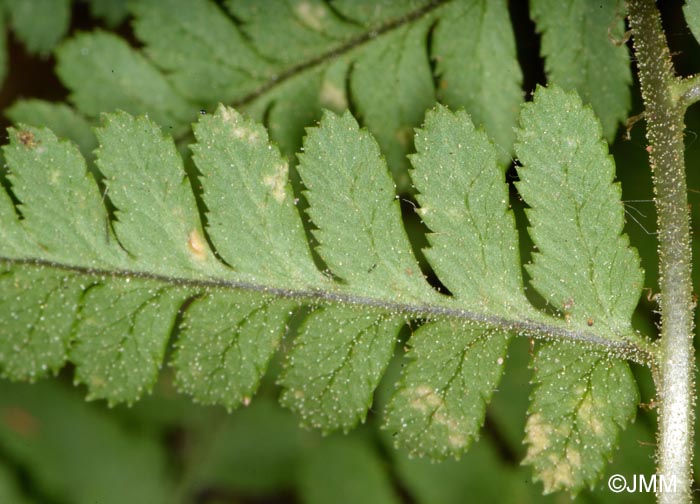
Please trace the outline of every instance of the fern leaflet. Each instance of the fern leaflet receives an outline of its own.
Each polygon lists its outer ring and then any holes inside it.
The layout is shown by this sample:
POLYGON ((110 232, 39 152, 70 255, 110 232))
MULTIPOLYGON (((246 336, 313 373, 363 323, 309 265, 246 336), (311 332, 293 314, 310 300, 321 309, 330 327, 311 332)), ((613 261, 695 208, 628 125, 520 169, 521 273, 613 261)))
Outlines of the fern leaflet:
POLYGON ((286 163, 261 126, 225 105, 195 125, 194 161, 200 173, 207 223, 203 225, 188 176, 173 141, 150 119, 121 112, 106 115, 97 135, 96 165, 104 191, 100 189, 78 149, 47 130, 22 126, 10 130, 11 144, 5 147, 9 186, 0 195, 2 285, 0 339, 0 371, 11 379, 33 379, 73 362, 76 381, 87 385, 89 398, 106 398, 110 403, 135 401, 152 387, 173 331, 177 337, 173 359, 178 387, 199 401, 233 408, 249 402, 286 330, 290 315, 308 310, 281 374, 282 402, 298 413, 306 424, 328 431, 349 429, 365 419, 375 390, 393 354, 398 332, 406 321, 420 319, 421 325, 409 341, 411 360, 387 409, 386 426, 398 432, 396 443, 435 457, 461 454, 478 434, 485 408, 501 374, 509 336, 519 333, 589 346, 598 354, 543 346, 535 362, 539 382, 528 427, 529 457, 548 489, 564 487, 575 491, 598 476, 600 463, 585 471, 577 465, 571 442, 587 444, 579 459, 596 460, 608 455, 618 430, 632 417, 637 390, 621 357, 647 362, 651 347, 631 328, 630 317, 642 286, 638 260, 623 234, 619 190, 612 182, 613 166, 600 139, 600 125, 576 95, 555 88, 538 90, 534 103, 523 107, 517 149, 522 162, 520 190, 531 206, 532 236, 539 249, 531 269, 536 289, 565 316, 551 316, 532 308, 524 294, 515 227, 496 147, 465 113, 436 107, 416 135, 417 154, 412 158, 421 214, 431 231, 426 256, 452 295, 437 293, 423 277, 403 228, 394 184, 374 138, 349 114, 326 113, 319 126, 308 130, 298 167, 310 205, 308 214, 315 228, 315 259, 303 229, 286 163), (581 376, 571 378, 569 400, 551 404, 562 355, 576 360, 581 376), (551 460, 568 461, 570 473, 552 475, 551 460), (548 185, 550 199, 543 199, 532 187, 548 185), (609 282, 620 271, 630 279, 626 285, 609 282), (557 428, 553 414, 570 418, 557 428), (612 376, 618 387, 600 388, 612 376))

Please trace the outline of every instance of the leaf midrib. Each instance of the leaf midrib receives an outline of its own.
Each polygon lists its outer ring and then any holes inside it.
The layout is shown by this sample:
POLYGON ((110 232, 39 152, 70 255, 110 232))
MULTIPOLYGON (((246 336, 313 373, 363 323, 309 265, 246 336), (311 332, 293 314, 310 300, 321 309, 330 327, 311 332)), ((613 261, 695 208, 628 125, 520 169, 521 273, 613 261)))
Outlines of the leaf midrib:
POLYGON ((395 315, 401 314, 411 318, 424 319, 446 318, 474 324, 527 337, 548 340, 561 340, 598 347, 622 359, 628 359, 646 366, 652 366, 655 361, 656 350, 653 343, 632 331, 614 341, 592 332, 568 327, 566 321, 545 316, 538 320, 526 318, 520 319, 481 313, 451 306, 450 298, 445 295, 445 304, 435 304, 399 302, 376 297, 360 295, 348 292, 317 289, 302 289, 284 288, 244 281, 209 278, 185 278, 125 269, 104 269, 79 266, 37 258, 10 258, 0 256, 0 264, 35 267, 39 269, 49 268, 94 277, 110 277, 114 279, 135 279, 155 281, 175 287, 184 287, 204 289, 210 288, 252 292, 265 296, 317 303, 358 306, 382 310, 395 315))
POLYGON ((432 1, 415 10, 401 17, 389 21, 376 27, 368 27, 364 33, 322 54, 291 66, 281 72, 275 73, 274 78, 269 77, 265 82, 252 91, 240 98, 230 101, 229 105, 235 108, 244 107, 268 92, 296 76, 332 60, 357 48, 389 32, 402 27, 419 19, 443 5, 451 2, 454 0, 432 0, 432 1))

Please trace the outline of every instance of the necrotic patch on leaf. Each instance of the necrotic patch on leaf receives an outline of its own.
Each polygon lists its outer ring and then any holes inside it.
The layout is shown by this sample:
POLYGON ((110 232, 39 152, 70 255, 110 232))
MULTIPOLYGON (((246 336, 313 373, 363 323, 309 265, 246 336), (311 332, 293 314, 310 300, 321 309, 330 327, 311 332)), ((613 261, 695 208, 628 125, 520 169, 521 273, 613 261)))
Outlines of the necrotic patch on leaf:
POLYGON ((254 129, 246 127, 242 123, 243 117, 233 109, 221 106, 218 110, 224 122, 228 123, 232 126, 231 130, 235 138, 244 139, 251 144, 255 144, 259 139, 259 134, 254 129))
POLYGON ((285 186, 287 181, 288 167, 287 163, 283 163, 276 166, 273 174, 266 176, 263 180, 265 184, 270 187, 274 198, 278 203, 282 203, 286 197, 285 186))
POLYGON ((328 81, 324 81, 319 92, 319 101, 324 107, 339 111, 348 107, 347 99, 343 90, 334 84, 328 81))
MULTIPOLYGON (((552 450, 548 457, 550 464, 540 469, 538 475, 544 485, 545 493, 549 493, 555 490, 563 488, 571 488, 574 484, 574 476, 581 468, 581 454, 570 446, 566 448, 564 457, 560 456, 558 451, 552 450)), ((525 462, 534 459, 542 452, 549 450, 552 444, 552 438, 558 436, 556 427, 546 422, 538 412, 529 417, 526 427, 526 441, 529 445, 525 462)))
POLYGON ((322 31, 322 21, 326 14, 326 10, 320 6, 312 6, 309 2, 303 1, 298 4, 295 8, 295 13, 304 24, 317 31, 322 31))
POLYGON ((206 257, 206 245, 203 240, 201 236, 197 230, 192 230, 189 234, 187 244, 188 249, 192 256, 199 260, 204 260, 206 257))
POLYGON ((30 131, 26 130, 21 130, 17 132, 17 137, 20 143, 29 149, 35 148, 39 142, 35 138, 34 134, 30 131))

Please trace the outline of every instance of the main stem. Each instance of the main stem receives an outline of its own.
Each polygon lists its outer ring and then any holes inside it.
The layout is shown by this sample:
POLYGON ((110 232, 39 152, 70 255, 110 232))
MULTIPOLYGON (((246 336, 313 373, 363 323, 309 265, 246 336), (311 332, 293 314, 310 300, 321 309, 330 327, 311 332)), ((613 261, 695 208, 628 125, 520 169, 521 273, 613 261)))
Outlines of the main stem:
POLYGON ((687 503, 691 499, 694 408, 694 382, 693 309, 691 275, 692 266, 685 171, 683 133, 686 104, 675 93, 679 80, 675 75, 660 16, 653 0, 629 0, 629 17, 645 109, 650 160, 654 182, 655 202, 658 217, 661 329, 658 351, 658 371, 655 376, 659 408, 659 424, 657 436, 657 474, 663 476, 666 482, 676 482, 676 492, 657 486, 657 496, 660 503, 687 503))

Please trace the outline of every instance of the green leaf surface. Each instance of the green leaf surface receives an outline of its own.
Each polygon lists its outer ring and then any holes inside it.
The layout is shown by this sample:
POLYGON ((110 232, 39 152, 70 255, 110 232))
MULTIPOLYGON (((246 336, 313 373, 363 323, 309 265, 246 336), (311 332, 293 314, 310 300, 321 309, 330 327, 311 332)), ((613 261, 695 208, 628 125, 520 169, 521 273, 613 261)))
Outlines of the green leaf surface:
MULTIPOLYGON (((276 0, 262 4, 245 0, 229 0, 222 7, 209 0, 149 0, 130 3, 136 36, 145 44, 143 52, 155 63, 173 89, 200 108, 209 109, 219 101, 242 107, 269 126, 271 138, 280 145, 284 155, 291 157, 300 145, 304 129, 322 116, 321 107, 329 107, 339 112, 350 106, 377 138, 401 191, 409 190, 405 155, 412 150, 412 129, 419 125, 425 110, 439 98, 454 107, 464 106, 498 139, 500 163, 509 162, 518 104, 522 101, 521 80, 506 3, 481 1, 337 2, 329 4, 319 0, 276 0), (465 62, 461 55, 476 50, 497 51, 498 59, 490 51, 484 65, 475 57, 465 62), (437 60, 437 79, 433 79, 430 58, 437 60), (434 35, 430 28, 438 21, 434 35)), ((178 122, 163 117, 163 106, 139 98, 139 104, 118 105, 129 112, 147 112, 161 124, 178 132, 178 122)), ((94 62, 71 57, 70 61, 94 73, 94 62)), ((103 109, 114 109, 115 98, 107 95, 93 101, 103 103, 103 109)), ((87 85, 63 79, 74 92, 87 85)), ((115 86, 104 82, 104 91, 115 86)), ((115 97, 125 93, 121 88, 114 93, 115 97)))
POLYGON ((299 490, 303 504, 324 504, 330 502, 345 504, 365 503, 370 504, 397 504, 401 502, 391 485, 387 471, 375 450, 360 438, 333 437, 323 442, 308 458, 301 467, 299 490), (352 474, 352 479, 347 476, 352 474))
POLYGON ((609 359, 606 355, 590 351, 584 353, 571 344, 559 343, 546 343, 539 348, 533 364, 537 385, 532 398, 526 430, 527 455, 524 462, 533 466, 537 480, 543 483, 545 493, 565 489, 575 494, 586 486, 593 488, 600 476, 616 445, 619 431, 634 419, 639 398, 637 387, 628 365, 624 362, 609 359))
POLYGON ((505 165, 510 163, 514 136, 512 125, 516 123, 519 105, 522 101, 522 73, 517 61, 515 43, 506 2, 502 0, 474 0, 451 2, 442 12, 432 38, 433 52, 439 84, 437 90, 439 100, 454 108, 465 107, 477 125, 483 125, 499 147, 497 152, 499 163, 505 165))
POLYGON ((361 31, 356 25, 344 21, 322 0, 273 0, 264 6, 258 3, 244 0, 226 0, 225 3, 231 14, 241 21, 242 30, 254 42, 256 50, 266 58, 275 62, 296 64, 300 60, 308 60, 321 56, 330 47, 348 42, 361 31), (284 27, 283 33, 278 30, 280 26, 284 27))
POLYGON ((203 117, 195 127, 196 145, 192 146, 195 162, 203 174, 201 183, 207 199, 209 212, 207 232, 214 244, 219 255, 243 277, 254 283, 274 283, 280 287, 320 286, 325 282, 314 264, 296 207, 296 201, 288 177, 288 163, 269 142, 266 129, 230 108, 221 106, 215 115, 203 117))
POLYGON ((625 207, 620 203, 621 191, 618 183, 614 183, 615 165, 601 136, 600 125, 590 109, 585 107, 576 95, 555 87, 536 91, 534 102, 524 105, 516 149, 521 166, 518 171, 522 179, 516 186, 530 208, 527 213, 531 226, 529 231, 537 249, 528 268, 536 289, 555 309, 563 313, 572 325, 600 329, 607 338, 615 339, 629 329, 631 316, 638 302, 644 280, 637 253, 630 247, 628 238, 623 232, 625 207))
POLYGON ((376 138, 390 166, 402 168, 394 170, 406 178, 397 180, 398 186, 408 186, 406 152, 412 150, 413 127, 421 123, 424 112, 435 103, 435 94, 429 61, 425 56, 424 44, 434 20, 430 17, 426 17, 415 23, 392 31, 367 48, 352 68, 350 75, 350 90, 359 119, 372 131, 376 131, 376 138))
MULTIPOLYGON (((454 301, 468 309, 493 313, 530 315, 531 308, 523 293, 520 260, 515 245, 517 241, 514 219, 508 205, 508 191, 503 170, 497 166, 495 148, 483 131, 476 131, 466 112, 452 113, 442 106, 427 115, 425 125, 415 134, 418 153, 410 158, 415 167, 411 174, 418 191, 419 213, 432 232, 428 236, 431 247, 423 251, 439 277, 452 293, 454 301)), ((427 454, 434 458, 462 454, 477 435, 484 419, 485 407, 500 377, 509 335, 505 332, 443 321, 424 325, 410 339, 412 362, 405 368, 402 380, 388 410, 387 427, 396 432, 395 441, 414 453, 427 454)))
POLYGON ((388 407, 386 427, 393 432, 396 445, 408 447, 413 454, 442 458, 461 455, 476 437, 483 423, 485 408, 502 372, 508 338, 504 335, 481 329, 448 322, 435 322, 423 326, 411 336, 410 364, 404 369, 401 383, 388 407))
POLYGON ((509 208, 509 197, 503 169, 497 166, 497 151, 482 129, 476 130, 469 116, 463 112, 451 113, 443 106, 427 114, 424 126, 416 134, 417 153, 410 158, 414 167, 411 176, 419 193, 417 197, 420 207, 417 211, 431 232, 427 236, 431 247, 424 250, 426 257, 443 283, 463 306, 473 310, 479 307, 504 314, 516 311, 526 314, 530 306, 523 293, 521 268, 514 217, 509 208))
POLYGON ((15 34, 24 44, 30 52, 37 53, 42 56, 47 56, 64 36, 69 27, 71 10, 71 0, 23 0, 18 2, 13 2, 8 10, 11 24, 15 34))
POLYGON ((306 196, 310 204, 308 212, 315 226, 314 235, 319 243, 317 251, 333 273, 346 283, 349 288, 363 294, 376 294, 401 300, 426 299, 435 294, 424 279, 413 254, 401 220, 400 209, 391 177, 381 156, 377 143, 367 131, 359 129, 357 122, 348 112, 340 116, 328 112, 324 117, 319 128, 310 128, 304 142, 304 152, 298 155, 300 162, 298 169, 306 189, 306 196))
POLYGON ((256 108, 265 110, 272 136, 288 155, 299 147, 298 141, 304 128, 320 117, 322 104, 340 110, 352 104, 364 122, 377 136, 378 141, 387 154, 387 160, 400 187, 405 190, 408 186, 405 155, 411 146, 411 128, 419 124, 425 108, 434 103, 433 85, 424 42, 430 22, 430 16, 417 16, 416 20, 404 18, 413 11, 422 12, 417 5, 395 4, 391 12, 379 8, 364 11, 370 17, 359 24, 348 22, 347 16, 338 16, 336 10, 319 1, 278 1, 270 11, 263 13, 258 5, 243 1, 232 1, 228 4, 232 14, 242 21, 241 28, 264 56, 275 63, 267 82, 277 83, 278 75, 290 80, 268 88, 265 84, 259 89, 265 92, 254 100, 265 104, 252 104, 256 108), (342 80, 330 84, 322 75, 333 66, 343 69, 342 80), (383 23, 398 25, 381 37, 372 37, 373 31, 382 29, 383 23), (404 96, 399 105, 393 106, 397 94, 404 96), (386 14, 395 15, 396 19, 386 18, 386 14))
POLYGON ((531 15, 542 38, 541 51, 545 59, 545 68, 549 81, 568 90, 576 90, 586 103, 590 103, 601 121, 605 138, 610 142, 614 139, 619 123, 625 120, 631 104, 630 87, 632 80, 627 49, 623 42, 625 9, 624 2, 613 0, 594 2, 586 0, 536 0, 531 3, 531 15))
POLYGON ((69 357, 76 367, 74 382, 89 385, 88 399, 107 399, 110 405, 122 402, 130 403, 139 398, 155 384, 176 313, 184 300, 185 294, 150 281, 124 279, 102 284, 97 283, 86 290, 82 297, 78 324, 74 334, 75 339, 69 357))
POLYGON ((696 40, 700 43, 700 1, 696 0, 686 0, 686 1, 683 7, 683 12, 687 23, 696 40))
MULTIPOLYGON (((638 257, 623 234, 624 216, 619 186, 614 183, 614 165, 601 138, 601 128, 590 109, 584 107, 577 96, 557 88, 539 88, 533 102, 523 107, 516 151, 523 166, 518 170, 522 180, 517 186, 530 208, 527 213, 531 225, 530 234, 537 248, 529 269, 535 287, 551 305, 562 312, 570 326, 595 328, 603 338, 616 339, 629 332, 632 313, 638 301, 643 280, 638 257)), ((537 478, 544 483, 545 492, 568 488, 574 494, 585 486, 592 486, 601 474, 605 459, 610 457, 618 433, 634 416, 638 392, 627 364, 591 350, 584 351, 564 343, 545 343, 534 359, 536 388, 526 429, 528 448, 527 462, 535 468, 537 478)))
MULTIPOLYGON (((629 324, 643 278, 623 230, 623 213, 611 163, 596 120, 574 95, 555 88, 537 91, 534 103, 523 107, 518 147, 522 193, 531 207, 532 236, 538 248, 531 270, 535 287, 567 316, 562 319, 533 310, 524 295, 517 238, 504 171, 498 164, 498 149, 464 112, 452 113, 444 105, 429 113, 415 138, 417 153, 411 158, 420 214, 429 230, 426 258, 451 295, 440 294, 425 280, 406 234, 393 180, 376 140, 349 114, 326 113, 317 127, 308 128, 297 168, 309 206, 307 212, 315 241, 307 239, 286 162, 263 127, 225 105, 200 117, 194 129, 193 168, 188 174, 174 141, 152 120, 122 112, 104 114, 98 130, 95 169, 106 190, 103 195, 78 148, 47 130, 20 125, 10 130, 7 183, 0 195, 2 273, 0 371, 5 378, 32 379, 60 369, 67 360, 74 365, 74 381, 87 385, 87 397, 131 404, 153 388, 171 343, 176 387, 200 402, 234 408, 248 405, 285 335, 295 336, 283 364, 281 402, 300 416, 304 424, 326 431, 347 430, 365 421, 404 324, 421 324, 407 343, 411 356, 387 409, 387 423, 403 447, 435 457, 461 454, 478 435, 486 406, 500 378, 509 336, 514 333, 589 341, 605 347, 607 342, 643 346, 629 324), (612 280, 626 274, 628 283, 612 280)), ((571 395, 594 398, 595 416, 605 427, 600 441, 578 454, 591 460, 593 474, 569 465, 570 478, 548 476, 552 460, 569 461, 568 445, 560 440, 540 450, 531 439, 528 460, 549 487, 577 489, 594 481, 631 411, 608 409, 615 397, 628 406, 637 395, 625 363, 590 353, 587 346, 572 353, 583 360, 581 371, 570 379, 571 395), (598 381, 613 377, 620 388, 601 391, 598 381)), ((528 426, 554 425, 555 415, 582 416, 579 405, 557 400, 558 411, 548 406, 561 361, 536 357, 538 384, 528 426)), ((586 435, 574 422, 564 419, 553 436, 567 429, 583 439, 586 435)), ((318 81, 336 83, 346 69, 342 64, 318 81)))
POLYGON ((70 99, 84 115, 95 117, 104 112, 119 109, 135 114, 146 113, 163 127, 175 132, 180 131, 195 118, 197 108, 176 92, 163 75, 139 52, 132 48, 122 39, 111 33, 97 31, 90 33, 82 33, 62 44, 56 51, 57 65, 56 70, 63 83, 71 90, 70 99))
POLYGON ((6 502, 16 504, 28 504, 32 501, 24 496, 20 488, 18 480, 9 468, 3 464, 0 464, 0 502, 6 502))
POLYGON ((134 502, 132 503, 167 503, 166 454, 154 438, 128 431, 114 421, 116 417, 87 404, 77 391, 68 390, 56 382, 43 382, 32 385, 0 383, 0 449, 14 460, 29 476, 28 485, 43 498, 42 502, 49 500, 79 504, 134 502))
POLYGON ((321 105, 339 112, 346 109, 348 105, 345 81, 348 70, 344 60, 337 63, 292 77, 275 86, 258 99, 251 102, 243 108, 253 116, 264 121, 269 130, 272 141, 278 145, 283 154, 290 158, 290 162, 294 164, 294 154, 301 149, 304 127, 316 123, 321 116, 321 105), (342 77, 342 83, 328 84, 325 74, 335 67, 342 67, 342 77))
POLYGON ((88 0, 91 14, 95 17, 103 19, 108 26, 115 27, 124 21, 128 14, 128 7, 127 9, 128 0, 88 0))
MULTIPOLYGON (((339 116, 327 112, 318 128, 309 129, 298 167, 310 206, 309 214, 316 228, 313 232, 319 243, 317 251, 332 273, 341 279, 346 290, 360 296, 374 296, 401 301, 430 299, 436 294, 425 281, 412 253, 402 223, 393 183, 375 141, 366 131, 360 130, 354 118, 349 113, 339 116)), ((386 317, 371 312, 332 308, 317 311, 309 317, 296 340, 281 382, 285 388, 282 402, 301 414, 306 423, 327 431, 339 428, 346 430, 363 421, 372 399, 372 394, 392 354, 396 335, 404 317, 386 317), (339 332, 332 327, 343 327, 339 332)))
POLYGON ((82 294, 84 285, 72 273, 44 271, 19 266, 11 267, 5 264, 0 271, 0 287, 3 294, 0 300, 0 311, 3 315, 3 322, 0 326, 0 371, 3 376, 16 380, 28 380, 32 381, 48 372, 57 372, 65 363, 71 338, 70 332, 77 316, 77 302, 82 294), (42 289, 34 289, 35 285, 41 285, 42 289))
POLYGON ((206 244, 190 182, 184 171, 183 162, 171 138, 164 136, 158 126, 145 117, 134 118, 122 111, 106 117, 104 126, 95 131, 101 146, 97 154, 97 166, 105 177, 107 195, 116 208, 113 227, 120 244, 130 255, 140 270, 168 276, 195 276, 221 274, 224 270, 206 244))
POLYGON ((21 257, 27 250, 31 249, 34 245, 22 228, 18 218, 17 210, 8 192, 4 191, 0 191, 0 218, 3 224, 0 228, 0 237, 2 245, 2 252, 7 257, 21 257))
MULTIPOLYGON (((59 369, 65 360, 67 346, 71 343, 70 359, 76 366, 76 381, 88 384, 90 398, 106 398, 111 402, 134 401, 155 382, 176 313, 186 296, 184 292, 174 292, 162 284, 129 278, 109 281, 98 275, 85 276, 93 268, 119 268, 188 276, 221 270, 204 244, 193 195, 172 142, 164 141, 160 129, 145 119, 134 119, 122 113, 111 117, 97 135, 104 144, 98 153, 98 164, 106 177, 110 198, 118 208, 114 236, 102 198, 77 149, 67 142, 59 142, 50 131, 30 128, 11 130, 12 145, 5 147, 5 157, 13 167, 8 175, 23 218, 14 232, 24 246, 36 250, 32 260, 47 260, 82 269, 82 274, 38 269, 28 271, 10 270, 4 278, 13 285, 4 302, 14 316, 7 345, 3 352, 3 373, 14 378, 35 376, 59 369), (43 281, 48 289, 36 293, 41 299, 31 300, 31 289, 16 300, 9 295, 33 279, 43 281), (17 331, 17 324, 25 324, 32 330, 17 331), (162 250, 165 245, 167 249, 165 262, 162 250), (122 246, 128 249, 130 256, 125 255, 122 246), (62 233, 53 232, 56 225, 62 233), (35 350, 27 359, 29 349, 35 350)), ((8 225, 18 218, 12 214, 8 225)))
POLYGON ((74 109, 63 103, 58 103, 35 99, 19 100, 3 112, 14 123, 21 123, 36 127, 46 127, 52 130, 58 137, 70 139, 77 144, 83 156, 88 160, 92 159, 94 150, 97 146, 97 141, 88 120, 74 109))
POLYGON ((108 217, 98 187, 77 147, 68 141, 61 141, 49 130, 21 126, 8 129, 11 143, 3 148, 5 158, 11 167, 8 176, 14 195, 19 201, 18 210, 23 217, 19 223, 34 244, 32 258, 37 259, 42 258, 71 265, 93 267, 102 263, 119 264, 123 259, 122 251, 110 245, 111 236, 108 217), (54 229, 61 229, 62 233, 56 233, 54 229))
POLYGON ((287 299, 276 300, 272 297, 263 297, 243 292, 234 293, 224 291, 210 293, 193 301, 186 311, 177 345, 177 352, 172 362, 177 370, 177 385, 181 391, 191 394, 196 401, 206 404, 220 404, 230 409, 242 404, 247 405, 256 391, 261 378, 286 329, 286 322, 296 303, 287 299))
POLYGON ((388 21, 394 19, 400 18, 405 15, 408 8, 412 12, 421 9, 426 9, 431 5, 424 0, 405 0, 401 2, 397 2, 393 0, 330 0, 330 3, 335 11, 339 13, 342 17, 360 25, 367 26, 376 21, 388 21))
POLYGON ((300 414, 305 424, 327 431, 341 428, 347 432, 359 422, 364 422, 374 391, 392 355, 397 336, 403 320, 397 317, 388 317, 365 310, 330 308, 317 310, 307 318, 288 358, 286 369, 281 379, 284 390, 280 402, 300 414))
POLYGON ((168 74, 168 79, 176 90, 189 99, 210 106, 219 101, 230 101, 243 94, 250 93, 260 85, 269 71, 269 63, 257 54, 230 19, 212 2, 204 0, 148 0, 131 3, 130 8, 135 17, 134 29, 138 37, 147 44, 146 54, 168 74))

